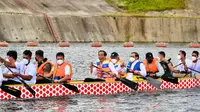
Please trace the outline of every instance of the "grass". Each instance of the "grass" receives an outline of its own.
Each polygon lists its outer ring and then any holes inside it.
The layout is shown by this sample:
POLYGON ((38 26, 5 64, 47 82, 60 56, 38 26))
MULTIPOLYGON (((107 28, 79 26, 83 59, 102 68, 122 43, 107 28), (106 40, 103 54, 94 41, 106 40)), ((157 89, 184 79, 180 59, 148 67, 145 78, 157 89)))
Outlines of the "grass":
POLYGON ((186 7, 185 0, 104 0, 107 2, 111 4, 113 4, 120 8, 127 10, 127 12, 131 12, 146 11, 161 11, 173 9, 185 9, 186 7))

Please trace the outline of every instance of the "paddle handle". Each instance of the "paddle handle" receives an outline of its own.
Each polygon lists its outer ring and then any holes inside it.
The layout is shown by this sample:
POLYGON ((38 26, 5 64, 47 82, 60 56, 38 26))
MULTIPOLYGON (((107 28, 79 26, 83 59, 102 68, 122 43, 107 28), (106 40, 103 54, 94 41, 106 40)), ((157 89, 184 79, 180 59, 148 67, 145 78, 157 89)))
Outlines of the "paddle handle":
MULTIPOLYGON (((111 73, 106 71, 101 70, 103 71, 101 72, 104 72, 110 75, 111 75, 111 73)), ((94 67, 99 69, 99 67, 95 65, 91 65, 94 67)), ((117 78, 115 79, 120 79, 116 76, 113 76, 117 78)))
POLYGON ((47 78, 42 75, 38 75, 41 77, 51 82, 52 82, 54 81, 47 78))
MULTIPOLYGON (((91 65, 94 67, 99 69, 99 67, 95 65, 91 65)), ((110 74, 110 73, 102 70, 102 72, 104 72, 108 74, 110 74)))
POLYGON ((175 68, 181 65, 182 64, 184 63, 179 63, 179 64, 174 66, 173 68, 175 68))
POLYGON ((189 69, 198 73, 200 73, 200 71, 198 71, 194 69, 188 67, 188 69, 189 69))

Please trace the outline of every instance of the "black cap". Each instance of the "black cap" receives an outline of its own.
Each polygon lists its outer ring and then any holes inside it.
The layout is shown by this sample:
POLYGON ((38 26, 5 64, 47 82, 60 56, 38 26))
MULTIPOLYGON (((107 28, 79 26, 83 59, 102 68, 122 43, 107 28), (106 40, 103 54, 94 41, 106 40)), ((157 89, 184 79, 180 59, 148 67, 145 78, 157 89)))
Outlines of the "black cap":
POLYGON ((146 59, 151 59, 149 58, 153 59, 153 54, 151 52, 147 52, 149 53, 146 53, 146 59))
POLYGON ((111 53, 110 59, 111 58, 117 58, 119 56, 118 53, 115 52, 111 53))

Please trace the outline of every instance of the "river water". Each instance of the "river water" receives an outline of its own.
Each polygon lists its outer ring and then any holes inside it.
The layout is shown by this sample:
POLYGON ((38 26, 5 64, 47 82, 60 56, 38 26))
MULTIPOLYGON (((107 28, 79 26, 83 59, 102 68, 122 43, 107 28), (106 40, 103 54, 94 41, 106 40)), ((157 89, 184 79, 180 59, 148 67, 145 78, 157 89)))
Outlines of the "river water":
MULTIPOLYGON (((160 90, 152 92, 140 92, 122 93, 117 95, 95 96, 80 95, 50 98, 24 100, 12 101, 0 101, 0 112, 9 112, 16 111, 21 112, 25 111, 29 112, 31 111, 38 112, 42 111, 49 112, 62 112, 67 111, 74 112, 72 111, 86 112, 90 111, 95 112, 117 112, 121 111, 128 112, 162 112, 189 112, 193 111, 198 112, 200 111, 200 98, 199 91, 200 93, 200 88, 192 88, 194 89, 172 90, 160 90)), ((191 54, 194 49, 200 51, 200 49, 196 49, 188 48, 188 44, 171 44, 166 48, 156 48, 154 44, 148 43, 138 43, 132 48, 124 48, 122 43, 116 43, 112 44, 108 43, 103 44, 103 47, 97 48, 92 48, 89 43, 72 43, 69 48, 61 48, 56 46, 58 45, 53 43, 47 44, 42 44, 38 47, 26 47, 24 43, 14 43, 9 45, 9 47, 1 48, 0 49, 1 50, 0 54, 2 57, 6 57, 6 52, 9 50, 17 50, 18 54, 18 60, 21 61, 23 51, 27 49, 33 51, 33 55, 32 60, 34 63, 34 52, 39 49, 43 50, 45 53, 45 57, 49 58, 53 62, 55 62, 55 56, 57 52, 61 51, 65 53, 65 57, 68 62, 72 64, 73 68, 73 80, 80 80, 89 77, 96 77, 89 74, 89 64, 97 59, 98 50, 102 49, 106 51, 110 55, 113 51, 118 52, 121 58, 126 62, 128 61, 131 52, 138 52, 140 55, 140 59, 143 60, 146 52, 152 52, 154 55, 154 57, 157 57, 157 52, 161 51, 161 50, 166 52, 167 58, 172 58, 172 62, 175 63, 177 62, 176 58, 179 50, 185 50, 187 53, 187 57, 191 59, 191 54)))

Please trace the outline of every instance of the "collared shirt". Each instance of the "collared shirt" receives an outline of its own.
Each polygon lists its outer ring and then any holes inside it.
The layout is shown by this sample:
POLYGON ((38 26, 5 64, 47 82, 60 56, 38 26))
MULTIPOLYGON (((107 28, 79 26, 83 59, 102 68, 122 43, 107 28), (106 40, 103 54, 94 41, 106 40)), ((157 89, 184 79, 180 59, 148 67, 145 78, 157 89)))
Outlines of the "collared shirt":
POLYGON ((36 82, 36 72, 37 74, 36 69, 36 67, 31 61, 28 65, 24 66, 23 71, 21 71, 21 74, 24 75, 31 75, 32 77, 33 78, 29 81, 25 80, 26 83, 29 84, 35 84, 36 82))
MULTIPOLYGON (((197 71, 200 71, 200 61, 199 59, 196 63, 192 62, 192 64, 191 69, 193 69, 197 71)), ((199 73, 191 70, 191 72, 194 74, 199 74, 199 73)))
MULTIPOLYGON (((112 73, 113 73, 117 75, 118 75, 118 73, 114 66, 115 65, 111 62, 109 62, 109 67, 112 73)), ((99 74, 97 72, 97 68, 93 67, 93 73, 91 74, 95 75, 99 74)))
MULTIPOLYGON (((181 71, 185 71, 184 66, 185 65, 181 64, 182 62, 183 61, 179 60, 177 65, 180 64, 180 65, 176 67, 176 70, 179 70, 181 73, 181 71)), ((186 58, 185 63, 186 61, 186 66, 190 68, 192 67, 192 61, 186 58)), ((188 71, 190 71, 189 68, 188 71)))
POLYGON ((165 72, 163 67, 162 66, 159 61, 156 61, 156 65, 158 69, 158 73, 157 71, 156 76, 160 76, 159 77, 163 75, 164 75, 165 72))

